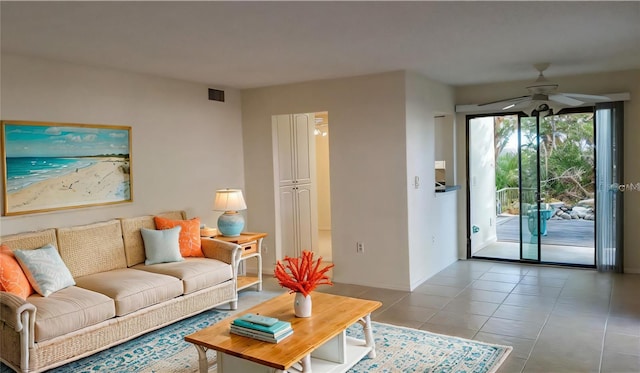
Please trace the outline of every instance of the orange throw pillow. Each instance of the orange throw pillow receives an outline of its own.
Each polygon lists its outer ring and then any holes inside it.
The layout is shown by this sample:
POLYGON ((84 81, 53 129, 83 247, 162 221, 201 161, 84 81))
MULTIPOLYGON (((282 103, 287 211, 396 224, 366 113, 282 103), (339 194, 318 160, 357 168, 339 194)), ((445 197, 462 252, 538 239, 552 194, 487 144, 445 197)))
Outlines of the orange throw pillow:
POLYGON ((29 295, 33 294, 34 290, 23 271, 10 248, 4 244, 0 246, 0 290, 3 291, 9 292, 22 298, 26 299, 29 295))
POLYGON ((153 218, 157 229, 169 229, 179 225, 181 229, 179 236, 179 242, 180 252, 183 257, 204 257, 201 247, 200 226, 200 220, 198 217, 188 220, 173 220, 157 216, 153 218))

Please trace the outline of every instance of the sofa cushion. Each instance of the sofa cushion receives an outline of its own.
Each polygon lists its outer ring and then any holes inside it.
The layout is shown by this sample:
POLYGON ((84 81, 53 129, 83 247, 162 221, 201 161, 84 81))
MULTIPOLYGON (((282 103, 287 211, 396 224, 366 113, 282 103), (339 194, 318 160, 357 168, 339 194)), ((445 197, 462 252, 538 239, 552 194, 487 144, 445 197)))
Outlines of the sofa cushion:
MULTIPOLYGON (((140 229, 144 227, 148 229, 156 229, 154 220, 154 216, 149 215, 145 216, 141 216, 128 218, 121 218, 122 235, 125 247, 126 261, 128 268, 144 262, 146 258, 145 254, 144 243, 142 238, 140 229)), ((184 211, 172 211, 156 215, 172 219, 185 219, 186 215, 184 211)))
POLYGON ((222 283, 233 278, 233 274, 232 267, 228 264, 214 259, 198 258, 186 258, 183 262, 166 263, 150 265, 138 265, 131 268, 144 271, 168 275, 182 280, 185 294, 191 293, 196 291, 222 283))
POLYGON ((119 219, 109 221, 96 223, 80 226, 76 226, 57 229, 58 247, 60 254, 74 278, 114 269, 127 268, 121 228, 119 219))
POLYGON ((45 298, 36 294, 32 295, 27 300, 37 308, 37 316, 35 324, 35 341, 40 342, 100 323, 115 316, 115 306, 113 300, 102 294, 74 286, 71 286, 54 293, 45 298))
POLYGON ((141 232, 145 247, 145 253, 146 257, 145 264, 148 265, 160 263, 176 262, 184 260, 181 255, 179 245, 179 236, 181 228, 182 227, 178 226, 170 229, 157 230, 141 228, 141 232))
POLYGON ((26 232, 9 235, 2 237, 2 244, 7 246, 13 250, 20 249, 36 249, 44 246, 47 244, 51 244, 57 247, 56 229, 52 228, 44 230, 32 232, 26 232))
POLYGON ((174 220, 166 218, 157 215, 154 219, 157 229, 169 229, 178 226, 182 226, 179 239, 180 250, 183 257, 204 257, 201 247, 200 226, 200 220, 198 217, 188 220, 174 220))
POLYGON ((32 250, 15 250, 14 254, 33 288, 39 294, 46 297, 59 290, 75 285, 74 279, 54 246, 50 244, 48 244, 41 248, 32 250))
POLYGON ((25 299, 34 292, 34 290, 21 267, 15 257, 11 249, 3 243, 0 247, 0 291, 5 291, 13 294, 25 299))
POLYGON ((77 286, 104 294, 115 301, 116 313, 117 316, 122 316, 142 308, 150 306, 180 296, 183 292, 183 287, 181 281, 175 277, 169 276, 126 268, 93 274, 76 278, 77 286))

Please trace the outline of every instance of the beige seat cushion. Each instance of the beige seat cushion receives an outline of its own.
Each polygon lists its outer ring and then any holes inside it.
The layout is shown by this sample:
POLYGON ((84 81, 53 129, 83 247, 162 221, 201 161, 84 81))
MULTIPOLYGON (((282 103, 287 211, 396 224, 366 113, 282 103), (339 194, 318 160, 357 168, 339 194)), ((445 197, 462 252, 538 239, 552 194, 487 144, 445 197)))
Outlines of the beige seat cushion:
POLYGON ((37 316, 35 324, 35 341, 40 342, 102 322, 115 316, 115 308, 114 301, 105 295, 78 287, 72 286, 53 293, 45 298, 37 294, 31 295, 27 300, 37 307, 37 316))
POLYGON ((115 301, 116 315, 122 316, 148 306, 154 305, 181 295, 183 291, 182 282, 178 279, 174 277, 127 268, 98 273, 93 274, 76 278, 76 285, 80 287, 101 293, 107 296, 115 301))
POLYGON ((139 264, 131 268, 135 269, 172 276, 183 281, 185 295, 205 288, 213 286, 232 279, 233 275, 232 268, 229 264, 213 259, 190 257, 180 262, 162 263, 150 265, 139 264))

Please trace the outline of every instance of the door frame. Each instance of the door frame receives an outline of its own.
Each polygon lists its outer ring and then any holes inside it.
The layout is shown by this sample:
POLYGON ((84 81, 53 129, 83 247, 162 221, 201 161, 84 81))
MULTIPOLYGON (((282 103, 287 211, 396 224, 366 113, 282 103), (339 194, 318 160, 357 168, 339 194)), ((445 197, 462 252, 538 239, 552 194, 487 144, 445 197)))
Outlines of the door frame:
MULTIPOLYGON (((572 263, 565 263, 541 261, 541 240, 538 238, 538 260, 522 259, 522 223, 520 223, 520 240, 519 245, 520 259, 499 258, 489 257, 473 256, 471 252, 472 244, 471 238, 472 234, 471 227, 471 197, 470 158, 470 121, 477 118, 503 116, 518 116, 518 145, 519 179, 521 171, 520 143, 521 139, 520 135, 520 122, 523 117, 528 117, 526 113, 510 111, 512 112, 489 113, 469 114, 465 116, 465 152, 466 168, 465 172, 466 180, 466 244, 466 258, 510 262, 549 265, 556 265, 568 267, 587 268, 596 268, 596 264, 597 254, 595 245, 597 241, 598 232, 594 228, 594 236, 593 265, 588 265, 572 263)), ((559 111, 556 115, 576 113, 585 113, 590 112, 594 114, 594 141, 596 141, 595 116, 596 105, 587 107, 565 108, 559 111)), ((538 137, 537 145, 538 149, 537 164, 538 179, 537 182, 537 190, 540 194, 540 165, 539 148, 540 142, 538 137)), ((540 230, 540 198, 538 197, 537 229, 540 230)), ((536 118, 536 126, 539 134, 540 126, 540 117, 536 118)), ((594 149, 594 156, 596 160, 594 167, 597 176, 597 155, 594 149)), ((594 195, 595 204, 597 204, 596 195, 594 195)), ((540 231, 537 236, 540 237, 540 231)))

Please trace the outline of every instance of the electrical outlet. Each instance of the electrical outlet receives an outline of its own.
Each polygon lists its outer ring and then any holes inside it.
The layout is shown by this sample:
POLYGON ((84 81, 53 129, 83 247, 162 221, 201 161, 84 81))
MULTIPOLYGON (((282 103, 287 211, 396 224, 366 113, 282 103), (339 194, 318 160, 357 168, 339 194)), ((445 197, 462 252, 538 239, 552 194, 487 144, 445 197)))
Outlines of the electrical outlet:
POLYGON ((363 242, 357 242, 356 252, 359 253, 363 253, 364 251, 364 246, 363 242))
POLYGON ((435 244, 436 242, 436 238, 433 234, 432 237, 432 244, 436 245, 435 244))
POLYGON ((268 247, 267 245, 263 243, 261 247, 262 254, 263 253, 265 254, 268 253, 268 247))

